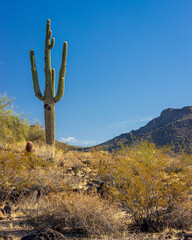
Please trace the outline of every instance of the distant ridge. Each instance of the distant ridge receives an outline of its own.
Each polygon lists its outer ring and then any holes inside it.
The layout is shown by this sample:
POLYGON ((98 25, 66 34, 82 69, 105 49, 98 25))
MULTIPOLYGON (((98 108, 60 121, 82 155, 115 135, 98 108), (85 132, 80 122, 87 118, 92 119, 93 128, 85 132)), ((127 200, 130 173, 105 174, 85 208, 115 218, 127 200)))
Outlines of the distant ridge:
POLYGON ((116 150, 120 149, 122 144, 124 145, 128 145, 132 143, 137 140, 141 140, 141 139, 150 141, 154 142, 157 146, 174 145, 176 150, 183 148, 189 152, 191 152, 192 148, 192 106, 188 106, 180 109, 169 108, 162 111, 160 116, 152 120, 142 127, 137 130, 134 130, 128 133, 123 134, 94 147, 102 147, 103 150, 107 150, 109 151, 116 150))

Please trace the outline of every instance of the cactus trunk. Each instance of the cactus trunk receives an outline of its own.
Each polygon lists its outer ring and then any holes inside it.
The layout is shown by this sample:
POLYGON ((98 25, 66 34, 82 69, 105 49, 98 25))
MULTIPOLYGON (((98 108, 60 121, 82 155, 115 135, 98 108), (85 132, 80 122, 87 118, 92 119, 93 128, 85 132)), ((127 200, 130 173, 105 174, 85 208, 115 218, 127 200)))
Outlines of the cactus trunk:
POLYGON ((45 70, 45 86, 44 97, 42 94, 40 90, 35 62, 35 58, 33 49, 30 51, 30 55, 32 75, 35 95, 42 101, 44 102, 44 115, 45 125, 46 143, 53 146, 55 145, 55 103, 61 100, 62 97, 64 92, 64 84, 66 68, 67 50, 67 42, 64 42, 62 54, 62 60, 59 75, 58 87, 56 97, 55 94, 55 69, 51 69, 51 50, 54 46, 55 40, 54 38, 51 39, 52 32, 50 29, 50 21, 48 18, 47 23, 46 29, 45 48, 45 54, 44 58, 45 66, 44 72, 45 70))
POLYGON ((46 143, 49 145, 55 145, 55 105, 54 103, 51 107, 49 104, 49 107, 44 107, 44 111, 45 127, 46 139, 46 143))

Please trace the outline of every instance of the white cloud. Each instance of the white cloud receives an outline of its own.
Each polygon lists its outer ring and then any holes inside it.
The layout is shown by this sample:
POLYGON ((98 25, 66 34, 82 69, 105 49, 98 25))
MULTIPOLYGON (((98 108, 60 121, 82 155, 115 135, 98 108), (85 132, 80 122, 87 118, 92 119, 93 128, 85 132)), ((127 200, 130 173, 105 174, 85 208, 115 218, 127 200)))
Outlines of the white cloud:
POLYGON ((61 138, 61 141, 65 143, 68 143, 73 144, 78 141, 77 140, 75 137, 68 137, 66 138, 61 138))
POLYGON ((71 145, 75 144, 77 146, 92 146, 97 144, 98 142, 95 140, 85 139, 87 140, 81 140, 77 139, 74 137, 68 137, 66 138, 61 138, 61 141, 68 144, 73 144, 71 145))
POLYGON ((151 120, 154 118, 150 117, 135 117, 137 118, 133 118, 127 121, 115 123, 109 125, 108 128, 113 128, 115 127, 120 128, 124 128, 128 127, 129 124, 132 123, 146 122, 151 120))

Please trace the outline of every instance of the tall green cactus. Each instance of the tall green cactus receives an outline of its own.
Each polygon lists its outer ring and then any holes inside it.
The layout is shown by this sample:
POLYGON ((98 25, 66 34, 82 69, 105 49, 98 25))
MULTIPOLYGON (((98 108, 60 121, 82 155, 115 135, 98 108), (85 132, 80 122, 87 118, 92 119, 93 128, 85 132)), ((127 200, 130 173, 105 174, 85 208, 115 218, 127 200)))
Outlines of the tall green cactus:
POLYGON ((67 42, 64 42, 63 47, 62 57, 62 61, 59 74, 58 87, 56 97, 55 94, 55 69, 51 69, 51 50, 54 46, 55 40, 54 38, 51 39, 52 32, 50 29, 50 21, 48 18, 47 23, 46 29, 45 48, 45 58, 44 56, 45 67, 44 72, 45 70, 45 86, 44 97, 42 94, 40 90, 35 62, 34 50, 30 50, 31 69, 32 73, 33 83, 34 87, 34 91, 37 98, 44 102, 44 111, 45 127, 46 139, 46 143, 50 145, 54 145, 55 143, 55 103, 61 100, 62 97, 64 92, 64 82, 66 69, 67 49, 67 42))

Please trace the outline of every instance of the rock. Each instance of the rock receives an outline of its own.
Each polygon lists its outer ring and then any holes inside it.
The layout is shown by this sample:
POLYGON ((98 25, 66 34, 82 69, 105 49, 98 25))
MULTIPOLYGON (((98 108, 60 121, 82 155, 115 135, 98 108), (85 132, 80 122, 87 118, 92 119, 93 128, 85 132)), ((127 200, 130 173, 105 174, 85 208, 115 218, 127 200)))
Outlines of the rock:
POLYGON ((181 231, 177 233, 176 234, 175 236, 179 239, 183 239, 183 237, 187 234, 183 231, 181 231))
POLYGON ((185 236, 184 240, 192 240, 192 234, 185 234, 185 235, 184 238, 185 236))
POLYGON ((0 240, 12 240, 12 237, 4 235, 0 235, 0 240))
POLYGON ((2 219, 5 218, 4 214, 4 210, 2 209, 0 209, 0 220, 4 220, 2 219))
POLYGON ((31 152, 32 152, 33 148, 33 143, 30 141, 28 141, 26 145, 26 151, 31 152))
POLYGON ((10 215, 11 213, 11 207, 8 205, 4 206, 4 210, 3 208, 5 214, 10 215))
POLYGON ((37 231, 34 232, 22 238, 21 240, 66 240, 67 238, 62 234, 49 228, 47 228, 37 231))

